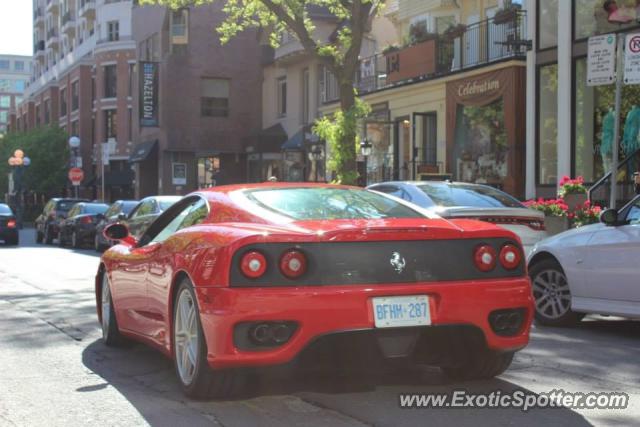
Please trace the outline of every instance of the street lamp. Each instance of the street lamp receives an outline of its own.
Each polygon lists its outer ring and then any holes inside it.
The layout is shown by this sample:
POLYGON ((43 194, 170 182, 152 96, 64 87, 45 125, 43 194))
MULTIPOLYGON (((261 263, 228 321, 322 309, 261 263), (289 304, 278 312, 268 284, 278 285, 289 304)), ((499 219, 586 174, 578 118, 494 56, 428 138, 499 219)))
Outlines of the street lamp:
MULTIPOLYGON (((72 153, 72 167, 80 167, 78 163, 78 153, 81 142, 77 136, 71 136, 68 141, 68 143, 72 153)), ((79 186, 75 186, 75 198, 78 198, 79 186)), ((104 193, 103 196, 104 199, 104 193)), ((103 179, 104 181, 104 176, 103 179)))
POLYGON ((365 173, 364 180, 364 184, 365 188, 367 186, 368 176, 367 164, 368 156, 370 156, 372 151, 372 145, 370 141, 366 138, 364 138, 360 143, 360 148, 362 156, 363 154, 364 160, 364 169, 365 173))
POLYGON ((30 158, 24 155, 24 151, 18 149, 14 152, 13 156, 8 159, 8 163, 12 169, 13 193, 8 191, 15 196, 16 216, 17 222, 20 229, 22 228, 22 209, 23 177, 25 168, 30 166, 31 162, 30 158))
POLYGON ((310 161, 314 162, 315 170, 315 182, 318 182, 319 168, 319 163, 324 157, 324 153, 321 146, 319 145, 315 145, 312 150, 308 153, 308 156, 310 161))

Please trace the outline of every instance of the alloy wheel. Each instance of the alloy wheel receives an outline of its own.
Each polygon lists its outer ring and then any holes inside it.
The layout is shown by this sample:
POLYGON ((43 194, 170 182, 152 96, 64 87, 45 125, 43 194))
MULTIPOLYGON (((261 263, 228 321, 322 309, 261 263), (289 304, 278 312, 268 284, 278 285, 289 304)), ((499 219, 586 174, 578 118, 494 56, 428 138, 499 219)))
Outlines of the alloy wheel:
POLYGON ((193 381, 197 364, 197 360, 199 349, 199 340, 197 322, 197 313, 195 303, 191 294, 188 290, 183 289, 178 297, 176 314, 174 327, 175 329, 175 355, 178 371, 184 385, 189 385, 193 381))
POLYGON ((533 295, 535 299, 536 309, 541 315, 551 319, 557 319, 561 317, 569 311, 571 306, 571 296, 569 286, 565 275, 560 271, 553 269, 544 269, 534 277, 532 282, 533 288, 533 295))
POLYGON ((102 323, 101 321, 102 327, 103 336, 105 339, 108 334, 110 318, 111 310, 111 304, 110 289, 108 280, 106 272, 103 274, 102 293, 101 291, 102 323))

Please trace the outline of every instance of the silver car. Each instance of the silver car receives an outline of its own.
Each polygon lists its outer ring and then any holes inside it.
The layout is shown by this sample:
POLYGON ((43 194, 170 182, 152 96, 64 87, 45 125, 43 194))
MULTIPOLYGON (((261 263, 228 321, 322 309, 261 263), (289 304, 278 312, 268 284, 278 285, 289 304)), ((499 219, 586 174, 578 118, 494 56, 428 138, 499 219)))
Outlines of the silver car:
POLYGON ((477 184, 445 181, 399 181, 397 182, 387 182, 371 185, 368 189, 388 194, 403 199, 439 215, 449 219, 459 218, 476 219, 497 224, 515 233, 520 237, 526 254, 528 254, 534 245, 547 236, 544 225, 544 213, 526 208, 521 202, 508 194, 489 186, 477 184))

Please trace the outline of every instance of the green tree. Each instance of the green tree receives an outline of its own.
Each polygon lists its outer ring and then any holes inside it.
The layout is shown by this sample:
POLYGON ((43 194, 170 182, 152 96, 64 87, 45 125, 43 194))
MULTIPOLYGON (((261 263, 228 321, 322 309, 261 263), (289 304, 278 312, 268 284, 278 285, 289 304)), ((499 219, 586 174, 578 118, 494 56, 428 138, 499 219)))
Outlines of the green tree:
POLYGON ((67 144, 67 134, 58 127, 43 127, 26 132, 10 133, 0 140, 0 194, 6 193, 8 189, 8 175, 11 171, 8 161, 17 148, 23 150, 26 156, 31 159, 31 165, 26 169, 24 174, 23 189, 45 194, 49 196, 59 194, 60 190, 65 187, 69 155, 67 144))
MULTIPOLYGON (((338 138, 330 143, 334 161, 332 165, 340 182, 353 185, 357 180, 356 165, 356 149, 357 119, 363 110, 356 103, 356 93, 354 87, 356 73, 358 69, 358 59, 364 37, 370 28, 372 19, 381 9, 386 0, 226 0, 223 9, 228 16, 217 29, 223 44, 239 33, 249 28, 260 28, 269 32, 271 43, 274 47, 278 45, 278 36, 284 32, 292 33, 300 42, 307 53, 329 69, 336 78, 339 86, 340 109, 333 119, 333 125, 337 127, 332 133, 338 138), (327 40, 319 40, 314 37, 315 25, 308 12, 309 7, 325 7, 339 19, 334 36, 327 40)), ((207 4, 220 0, 141 0, 140 4, 158 4, 175 8, 207 4)), ((326 131, 328 126, 326 120, 322 128, 326 131)))

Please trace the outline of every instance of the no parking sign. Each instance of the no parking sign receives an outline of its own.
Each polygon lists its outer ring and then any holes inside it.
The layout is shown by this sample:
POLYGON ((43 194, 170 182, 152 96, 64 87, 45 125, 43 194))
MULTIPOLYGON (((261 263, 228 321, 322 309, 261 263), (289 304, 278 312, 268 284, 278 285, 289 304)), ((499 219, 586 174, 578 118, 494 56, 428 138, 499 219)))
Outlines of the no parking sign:
POLYGON ((640 33, 626 35, 625 40, 625 45, 624 78, 623 80, 625 84, 640 84, 640 33))

